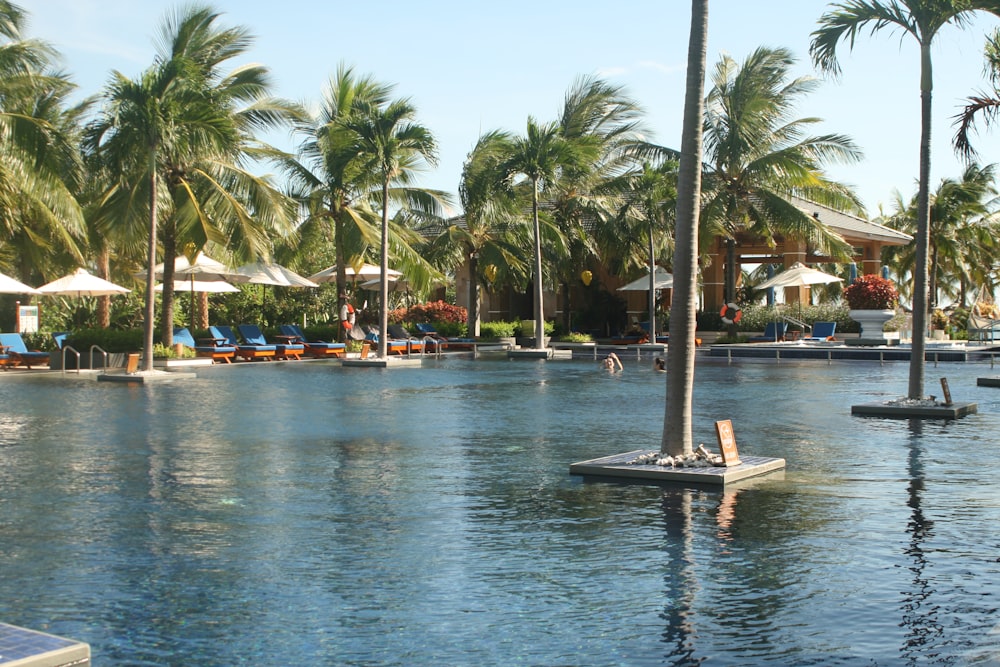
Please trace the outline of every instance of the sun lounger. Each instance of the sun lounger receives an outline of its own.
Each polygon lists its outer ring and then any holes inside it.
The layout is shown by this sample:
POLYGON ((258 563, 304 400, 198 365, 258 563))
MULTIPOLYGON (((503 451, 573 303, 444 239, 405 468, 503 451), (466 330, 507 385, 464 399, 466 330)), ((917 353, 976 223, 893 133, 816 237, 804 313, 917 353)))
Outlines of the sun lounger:
MULTIPOLYGON (((401 324, 390 324, 388 327, 388 333, 390 337, 390 343, 406 343, 409 347, 408 352, 420 352, 424 350, 425 341, 413 336, 401 324)), ((437 345, 436 341, 430 344, 435 350, 437 345)))
POLYGON ((236 347, 227 344, 225 340, 216 338, 202 339, 196 342, 189 330, 185 327, 174 328, 173 341, 194 349, 198 357, 211 358, 213 362, 220 361, 224 363, 231 363, 232 358, 236 356, 236 347))
MULTIPOLYGON (((280 359, 292 359, 299 360, 304 352, 305 348, 304 344, 295 342, 290 340, 285 336, 281 336, 282 340, 274 345, 275 349, 275 356, 280 359)), ((251 345, 264 346, 270 345, 257 325, 249 324, 240 324, 237 328, 240 334, 246 343, 251 345)))
POLYGON ((773 322, 768 322, 762 335, 748 338, 748 342, 752 343, 771 342, 775 342, 784 341, 788 325, 787 322, 773 322))
POLYGON ((14 366, 23 365, 30 369, 33 366, 49 364, 50 354, 39 350, 28 350, 20 333, 2 333, 0 337, 0 352, 7 357, 2 360, 5 369, 14 366))
POLYGON ((275 345, 257 345, 240 343, 231 327, 222 325, 213 325, 208 328, 213 338, 225 341, 228 345, 236 348, 236 356, 248 361, 256 359, 271 360, 276 356, 277 349, 275 345))
POLYGON ((304 344, 305 353, 316 358, 335 357, 343 357, 346 352, 346 348, 345 344, 332 342, 313 340, 314 341, 307 340, 305 335, 301 328, 297 325, 280 325, 279 329, 284 337, 286 337, 290 342, 304 344))
POLYGON ((835 336, 836 322, 814 322, 812 328, 811 335, 801 339, 808 342, 818 342, 835 341, 835 336))
POLYGON ((446 349, 474 349, 476 342, 475 338, 454 337, 450 338, 441 335, 432 324, 426 323, 418 323, 413 325, 421 335, 430 337, 437 341, 446 349))

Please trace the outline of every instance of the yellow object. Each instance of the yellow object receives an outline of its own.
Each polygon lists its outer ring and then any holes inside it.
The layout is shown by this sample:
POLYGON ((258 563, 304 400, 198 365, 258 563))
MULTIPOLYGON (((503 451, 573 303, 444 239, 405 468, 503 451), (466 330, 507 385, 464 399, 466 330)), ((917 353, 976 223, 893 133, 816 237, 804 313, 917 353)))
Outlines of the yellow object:
POLYGON ((581 280, 585 286, 589 286, 591 284, 593 275, 590 270, 584 270, 580 275, 581 280))

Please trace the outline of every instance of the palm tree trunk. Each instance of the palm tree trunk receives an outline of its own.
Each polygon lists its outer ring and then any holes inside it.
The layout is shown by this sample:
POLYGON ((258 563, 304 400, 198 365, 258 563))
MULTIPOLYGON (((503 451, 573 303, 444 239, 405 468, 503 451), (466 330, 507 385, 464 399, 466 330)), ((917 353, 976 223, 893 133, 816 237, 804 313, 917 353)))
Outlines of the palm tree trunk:
POLYGON ((331 201, 330 213, 333 220, 334 228, 335 262, 337 267, 336 286, 338 298, 337 305, 338 311, 334 316, 334 320, 337 324, 338 328, 338 338, 339 342, 346 342, 347 335, 346 331, 339 320, 339 309, 343 304, 340 295, 346 293, 346 275, 345 256, 343 248, 344 242, 343 222, 335 207, 331 201))
POLYGON ((914 270, 913 305, 913 326, 908 388, 908 399, 920 399, 924 398, 925 354, 925 339, 928 311, 928 262, 929 240, 929 199, 932 87, 932 76, 930 44, 921 44, 921 135, 919 153, 919 178, 915 265, 914 270))
POLYGON ((538 180, 533 178, 533 194, 532 205, 534 240, 534 273, 535 277, 534 286, 535 349, 544 349, 544 309, 543 302, 544 294, 543 290, 540 227, 538 208, 538 180))
POLYGON ((387 358, 388 352, 388 333, 387 329, 388 323, 388 279, 387 275, 388 269, 388 230, 389 226, 388 217, 389 178, 387 173, 383 179, 382 198, 381 256, 380 261, 381 275, 380 288, 378 356, 383 359, 387 358))
POLYGON ((699 201, 701 193, 703 100, 708 26, 708 0, 693 0, 689 45, 680 162, 679 162, 674 261, 674 296, 671 306, 669 328, 671 343, 668 347, 667 396, 661 451, 672 456, 689 454, 693 451, 692 420, 696 322, 699 201))
POLYGON ((196 316, 194 324, 195 329, 200 330, 208 329, 209 323, 209 295, 205 292, 198 292, 197 297, 198 305, 196 311, 196 316))
MULTIPOLYGON (((99 328, 106 329, 110 327, 110 296, 105 295, 98 297, 97 304, 97 316, 99 328)), ((98 276, 106 280, 110 280, 110 254, 106 245, 102 244, 97 256, 97 260, 98 276)))
POLYGON ((173 316, 175 304, 175 297, 173 288, 175 272, 175 260, 177 253, 176 234, 169 223, 165 230, 163 246, 164 265, 161 298, 161 313, 162 317, 161 326, 161 341, 166 347, 172 345, 173 322, 173 316))
POLYGON ((467 313, 467 322, 468 336, 475 337, 479 336, 480 330, 480 309, 481 303, 478 279, 478 255, 474 250, 469 253, 469 307, 467 313))
POLYGON ((146 302, 144 328, 143 363, 143 370, 150 373, 153 369, 153 348, 155 317, 155 291, 154 291, 157 237, 157 180, 155 168, 156 162, 156 152, 153 148, 150 157, 150 220, 147 259, 147 274, 145 298, 146 302))
POLYGON ((648 230, 649 274, 648 308, 649 336, 651 343, 656 343, 656 309, 655 286, 655 256, 653 227, 651 223, 648 230))

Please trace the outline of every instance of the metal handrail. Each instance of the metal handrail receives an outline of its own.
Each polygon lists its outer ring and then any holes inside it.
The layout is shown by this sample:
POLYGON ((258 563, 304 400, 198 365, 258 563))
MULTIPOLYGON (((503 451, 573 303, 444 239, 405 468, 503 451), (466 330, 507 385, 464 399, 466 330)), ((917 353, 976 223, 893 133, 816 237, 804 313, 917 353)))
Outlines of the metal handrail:
POLYGON ((78 375, 80 372, 80 352, 71 346, 69 345, 64 345, 62 348, 62 374, 65 374, 66 370, 66 351, 72 351, 76 356, 77 366, 76 370, 78 375))
POLYGON ((427 342, 430 341, 435 344, 435 357, 440 359, 442 345, 440 341, 432 336, 426 335, 421 339, 422 345, 422 354, 426 352, 427 346, 427 342))
POLYGON ((96 344, 90 346, 89 354, 90 368, 94 369, 94 352, 96 348, 103 356, 103 362, 102 373, 106 373, 108 366, 108 352, 96 344))

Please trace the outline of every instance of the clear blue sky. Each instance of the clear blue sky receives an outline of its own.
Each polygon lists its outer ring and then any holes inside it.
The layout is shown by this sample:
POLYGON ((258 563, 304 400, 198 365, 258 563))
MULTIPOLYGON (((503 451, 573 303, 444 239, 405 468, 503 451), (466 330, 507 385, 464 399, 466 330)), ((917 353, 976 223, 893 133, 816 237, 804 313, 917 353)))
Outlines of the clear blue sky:
MULTIPOLYGON (((589 0, 510 0, 500 3, 449 0, 361 2, 264 2, 260 0, 218 0, 209 4, 223 13, 222 25, 246 25, 257 37, 249 57, 232 65, 258 61, 271 69, 279 95, 314 105, 341 61, 394 86, 397 96, 410 97, 418 108, 419 120, 434 132, 440 148, 438 169, 426 173, 421 185, 455 193, 465 156, 482 132, 498 128, 522 133, 529 115, 543 121, 555 120, 566 92, 577 76, 595 73, 622 86, 645 107, 653 139, 664 145, 679 147, 690 3, 680 0, 622 0, 612 3, 589 0)), ((916 191, 919 129, 918 52, 912 39, 884 32, 840 51, 843 76, 827 82, 801 103, 799 117, 822 117, 814 132, 837 132, 851 136, 866 154, 863 164, 830 168, 833 177, 855 186, 872 216, 881 204, 890 211, 896 189, 908 200, 916 191)), ((50 41, 64 56, 64 66, 86 95, 99 92, 113 69, 133 78, 153 62, 154 42, 165 15, 182 3, 151 0, 36 0, 22 5, 31 13, 28 35, 50 41)), ((810 35, 829 3, 818 0, 710 0, 709 69, 725 51, 740 61, 759 45, 790 48, 798 58, 797 75, 815 75, 807 54, 810 35)), ((997 22, 984 18, 963 32, 949 26, 938 38, 935 51, 933 184, 961 174, 962 164, 951 151, 952 118, 963 98, 986 87, 982 74, 982 38, 997 22)), ((977 146, 984 162, 999 161, 1000 130, 980 137, 977 146)), ((271 140, 286 150, 294 146, 284 135, 271 140)))

